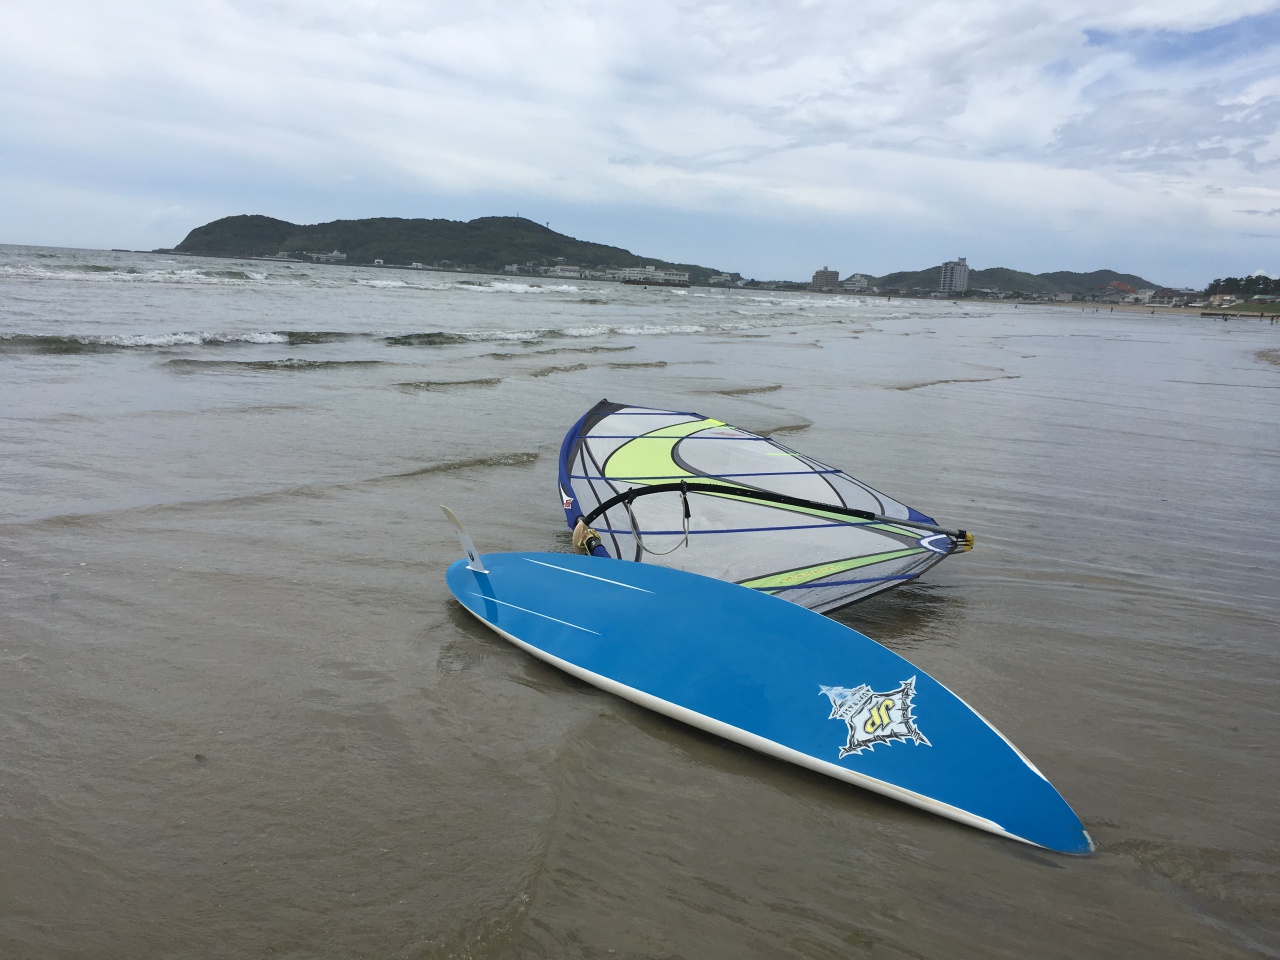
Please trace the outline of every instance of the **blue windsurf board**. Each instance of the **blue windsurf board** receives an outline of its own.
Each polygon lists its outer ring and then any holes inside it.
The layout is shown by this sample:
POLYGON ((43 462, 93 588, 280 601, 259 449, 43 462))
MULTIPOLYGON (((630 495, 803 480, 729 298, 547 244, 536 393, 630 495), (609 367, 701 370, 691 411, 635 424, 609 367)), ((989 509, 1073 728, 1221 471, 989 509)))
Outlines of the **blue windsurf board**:
POLYGON ((1087 854, 1093 845, 1079 819, 1043 774, 1000 733, 966 703, 919 668, 864 635, 808 609, 732 583, 666 567, 591 556, 551 553, 477 553, 468 541, 468 559, 454 562, 445 577, 452 594, 479 620, 523 650, 599 688, 729 740, 980 829, 1064 853, 1087 854))

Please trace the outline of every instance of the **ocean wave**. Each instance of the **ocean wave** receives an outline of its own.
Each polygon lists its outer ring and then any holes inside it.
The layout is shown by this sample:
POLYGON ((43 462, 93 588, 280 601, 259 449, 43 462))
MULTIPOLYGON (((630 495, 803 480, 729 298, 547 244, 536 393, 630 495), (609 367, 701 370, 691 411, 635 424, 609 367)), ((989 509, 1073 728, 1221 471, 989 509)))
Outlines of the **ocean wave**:
POLYGON ((782 384, 773 384, 771 385, 735 388, 725 388, 709 391, 715 394, 727 396, 746 396, 765 393, 775 392, 782 389, 782 384))
MULTIPOLYGON (((534 350, 522 355, 574 354, 589 354, 632 351, 636 349, 634 345, 618 346, 596 345, 597 346, 575 347, 570 346, 560 347, 554 347, 534 350)), ((521 356, 521 354, 490 354, 496 357, 504 357, 521 356)))
POLYGON ((502 378, 479 378, 470 380, 448 381, 425 381, 403 382, 395 384, 397 388, 405 392, 416 392, 463 387, 490 386, 495 386, 502 383, 502 378))
POLYGON ((19 352, 68 354, 130 349, 212 345, 241 343, 254 344, 285 344, 290 342, 286 334, 261 332, 237 334, 233 333, 182 332, 156 335, 52 335, 0 334, 0 352, 19 352))
MULTIPOLYGON (((401 347, 437 347, 489 343, 530 346, 546 345, 548 349, 598 351, 631 347, 607 344, 611 338, 666 337, 719 333, 751 337, 751 331, 762 331, 759 335, 769 335, 781 328, 839 323, 842 329, 875 330, 865 319, 816 317, 767 311, 755 317, 740 313, 730 318, 716 317, 681 323, 658 321, 610 324, 566 321, 563 327, 513 329, 443 329, 403 332, 383 330, 299 329, 232 331, 193 330, 155 333, 81 333, 63 334, 18 332, 0 333, 0 353, 37 353, 60 354, 90 353, 114 350, 213 347, 240 345, 279 345, 305 347, 355 341, 401 347), (570 348, 569 343, 597 342, 570 348)), ((498 356, 501 360, 529 354, 518 351, 498 356)))
POLYGON ((54 279, 105 282, 154 283, 244 284, 268 281, 269 274, 237 269, 210 269, 188 268, 162 269, 140 269, 134 266, 117 266, 90 263, 86 264, 12 264, 0 266, 0 275, 17 279, 40 280, 54 279))
POLYGON ((240 361, 224 360, 204 360, 184 358, 166 361, 165 365, 176 369, 194 372, 209 369, 258 370, 279 370, 294 371, 379 365, 387 362, 376 360, 309 360, 297 358, 288 358, 273 360, 240 361))
POLYGON ((580 287, 568 284, 532 284, 513 281, 505 281, 500 280, 488 282, 462 281, 455 285, 477 291, 538 294, 555 293, 575 293, 580 292, 580 287))
POLYGON ((496 352, 485 354, 485 358, 505 361, 535 356, 541 356, 557 354, 588 354, 626 352, 637 349, 634 345, 619 346, 601 345, 594 345, 581 347, 567 346, 543 348, 516 353, 512 352, 496 352))
POLYGON ((441 331, 409 334, 382 337, 382 341, 395 346, 436 346, 453 345, 471 342, 471 338, 461 334, 441 331))
POLYGON ((350 278, 351 283, 362 286, 385 289, 404 288, 411 285, 400 279, 388 279, 390 280, 361 278, 350 278))
POLYGON ((893 386, 892 389, 903 391, 910 391, 933 386, 966 383, 984 383, 1002 380, 1020 379, 1020 375, 1002 375, 982 378, 943 379, 928 381, 918 382, 893 386))
POLYGON ((555 331, 515 331, 485 330, 483 331, 459 332, 436 331, 388 336, 381 338, 383 342, 397 346, 441 346, 480 342, 503 342, 507 341, 534 342, 546 337, 552 337, 560 335, 555 331))
POLYGON ((615 333, 634 336, 656 336, 672 334, 694 334, 706 332, 707 327, 703 325, 689 324, 661 326, 650 325, 640 326, 629 326, 613 328, 615 333))
POLYGON ((369 334, 360 334, 338 331, 300 331, 277 331, 274 335, 286 338, 284 342, 290 345, 307 345, 333 343, 360 338, 369 334))
POLYGON ((551 366, 532 372, 530 376, 537 377, 546 377, 552 374, 561 373, 576 372, 588 369, 588 366, 583 362, 578 364, 563 366, 551 366))
POLYGON ((239 270, 203 270, 197 272, 208 279, 218 279, 248 281, 262 281, 268 278, 266 273, 251 273, 239 270))
POLYGON ((535 452, 516 452, 462 460, 450 461, 433 464, 413 470, 377 478, 381 480, 398 480, 449 472, 466 471, 472 472, 495 467, 520 466, 531 464, 539 460, 539 454, 535 452))

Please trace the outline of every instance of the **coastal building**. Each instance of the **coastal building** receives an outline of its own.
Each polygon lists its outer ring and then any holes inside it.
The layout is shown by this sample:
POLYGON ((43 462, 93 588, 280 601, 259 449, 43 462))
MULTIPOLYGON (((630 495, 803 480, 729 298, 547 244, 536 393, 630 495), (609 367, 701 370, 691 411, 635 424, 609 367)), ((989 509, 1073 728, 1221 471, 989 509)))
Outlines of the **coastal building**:
POLYGON ((840 288, 847 292, 861 293, 869 290, 870 281, 868 277, 861 274, 855 273, 840 283, 840 288))
POLYGON ((712 274, 708 279, 708 284, 715 286, 728 286, 734 284, 733 276, 726 273, 712 274))
POLYGON ((632 267, 612 269, 606 272, 610 279, 616 279, 625 283, 636 284, 652 283, 657 285, 688 286, 690 276, 689 272, 660 269, 652 265, 647 265, 643 267, 632 267))
POLYGON ((1147 301, 1151 306, 1169 306, 1180 307, 1185 305, 1200 296, 1199 291, 1185 288, 1181 289, 1161 288, 1154 293, 1147 301))
POLYGON ((582 276, 582 270, 580 266, 563 263, 557 263, 547 270, 547 276, 559 278, 569 278, 580 279, 582 276))
POLYGON ((830 270, 826 265, 820 270, 814 272, 809 289, 816 292, 835 292, 840 286, 839 272, 830 270))
POLYGON ((957 260, 944 263, 941 268, 941 274, 939 290, 941 294, 946 295, 965 292, 968 288, 969 276, 969 270, 966 259, 962 257, 957 260))
POLYGON ((314 262, 345 262, 348 256, 335 250, 330 253, 306 253, 314 262))

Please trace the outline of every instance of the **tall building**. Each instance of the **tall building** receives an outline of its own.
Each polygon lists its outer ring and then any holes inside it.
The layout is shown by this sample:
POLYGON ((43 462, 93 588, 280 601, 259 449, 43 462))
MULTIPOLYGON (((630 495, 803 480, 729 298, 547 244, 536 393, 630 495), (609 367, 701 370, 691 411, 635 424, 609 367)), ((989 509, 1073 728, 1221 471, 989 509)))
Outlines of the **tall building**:
POLYGON ((969 277, 969 270, 966 259, 962 257, 957 260, 944 263, 941 268, 940 291, 944 294, 962 293, 967 290, 969 277))
POLYGON ((821 270, 815 271, 809 288, 814 291, 825 292, 833 291, 839 289, 839 272, 831 270, 824 266, 821 270))

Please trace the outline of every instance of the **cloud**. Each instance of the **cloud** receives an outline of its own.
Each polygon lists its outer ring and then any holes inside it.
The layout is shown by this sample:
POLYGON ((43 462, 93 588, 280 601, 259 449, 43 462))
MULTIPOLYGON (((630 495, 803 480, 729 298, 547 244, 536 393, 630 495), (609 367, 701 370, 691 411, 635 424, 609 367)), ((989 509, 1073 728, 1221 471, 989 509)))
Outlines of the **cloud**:
MULTIPOLYGON (((616 2, 452 3, 399 0, 201 0, 105 4, 66 0, 40 9, 15 3, 0 9, 0 127, 7 131, 0 176, 42 179, 70 195, 145 199, 148 209, 247 212, 325 219, 373 203, 367 214, 433 215, 503 199, 602 222, 594 211, 654 208, 694 218, 754 216, 761 225, 758 258, 785 256, 768 248, 765 224, 888 223, 910 217, 915 234, 894 227, 900 264, 941 236, 995 243, 996 232, 1075 231, 1094 221, 1141 241, 1153 224, 1197 223, 1215 232, 1212 255, 1238 241, 1248 223, 1280 202, 1274 183, 1280 148, 1280 6, 1258 0, 1189 0, 1117 6, 1097 0, 1049 3, 892 2, 616 2)), ((0 213, 5 239, 20 239, 40 218, 0 213)))
POLYGON ((1236 165, 1251 173, 1280 166, 1277 134, 1280 129, 1280 96, 1267 97, 1250 104, 1230 99, 1211 89, 1203 88, 1184 93, 1166 89, 1135 90, 1099 99, 1089 112, 1074 116, 1058 129, 1052 153, 1076 166, 1118 165, 1143 170, 1182 170, 1236 165))
POLYGON ((1174 26, 1131 28, 1116 32, 1090 28, 1085 31, 1089 46, 1127 50, 1135 59, 1159 66, 1211 65, 1225 57, 1233 59, 1280 45, 1280 10, 1265 9, 1259 12, 1196 29, 1193 21, 1189 29, 1178 29, 1174 26))

